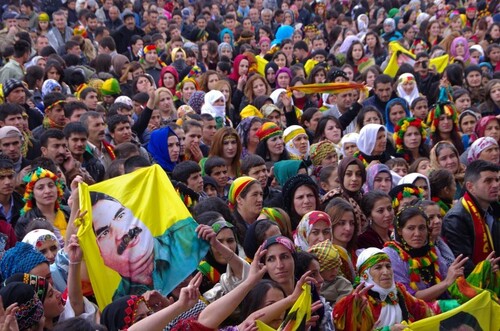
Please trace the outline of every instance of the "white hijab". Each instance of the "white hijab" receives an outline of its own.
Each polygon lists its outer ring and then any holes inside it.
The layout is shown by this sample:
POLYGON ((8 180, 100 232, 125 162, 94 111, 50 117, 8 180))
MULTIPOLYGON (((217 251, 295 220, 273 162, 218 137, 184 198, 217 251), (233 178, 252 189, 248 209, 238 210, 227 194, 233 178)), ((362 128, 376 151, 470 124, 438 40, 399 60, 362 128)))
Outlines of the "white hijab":
POLYGON ((401 179, 397 185, 408 184, 414 184, 415 181, 420 178, 423 178, 426 182, 428 186, 428 194, 429 196, 425 198, 430 200, 431 195, 430 186, 430 182, 428 178, 426 176, 419 173, 411 173, 407 175, 401 178, 401 179))
POLYGON ((360 131, 357 143, 358 148, 363 154, 371 156, 376 143, 378 132, 382 128, 387 136, 387 130, 383 125, 370 123, 364 126, 360 131))
MULTIPOLYGON (((381 328, 385 326, 391 326, 402 321, 403 319, 402 312, 399 304, 386 304, 382 306, 379 318, 374 324, 374 328, 381 328)), ((397 289, 394 280, 391 289, 384 289, 375 283, 369 272, 372 266, 365 269, 363 273, 359 275, 362 280, 363 278, 367 285, 373 285, 371 290, 378 293, 383 302, 387 297, 391 293, 397 297, 397 289)), ((377 254, 384 254, 389 259, 385 252, 377 248, 371 247, 362 251, 358 258, 356 266, 359 273, 361 266, 362 268, 369 258, 377 254)))
POLYGON ((213 105, 215 101, 219 100, 221 97, 224 101, 224 105, 226 101, 225 97, 222 92, 221 92, 217 90, 212 90, 205 94, 204 99, 204 103, 202 107, 201 108, 201 112, 202 114, 207 113, 211 115, 215 118, 216 117, 220 117, 224 118, 225 116, 225 106, 215 106, 213 105))

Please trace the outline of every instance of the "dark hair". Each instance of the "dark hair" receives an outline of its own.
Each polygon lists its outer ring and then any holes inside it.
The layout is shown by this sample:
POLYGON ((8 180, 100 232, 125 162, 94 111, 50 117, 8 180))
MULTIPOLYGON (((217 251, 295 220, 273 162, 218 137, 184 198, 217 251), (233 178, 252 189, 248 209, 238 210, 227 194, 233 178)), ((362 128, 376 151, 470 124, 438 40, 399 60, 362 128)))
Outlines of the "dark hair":
POLYGON ((88 136, 88 131, 81 123, 77 122, 71 122, 73 123, 69 123, 64 127, 63 132, 66 138, 68 139, 70 138, 72 134, 84 134, 87 138, 88 136))
POLYGON ((104 326, 80 317, 74 317, 57 323, 52 331, 104 331, 108 329, 104 326))
POLYGON ((195 120, 186 120, 188 121, 184 121, 182 125, 182 129, 187 133, 193 126, 203 129, 203 125, 197 121, 195 120))
POLYGON ((64 140, 65 138, 64 132, 58 129, 49 129, 44 132, 43 133, 40 138, 40 145, 43 147, 48 147, 48 142, 50 138, 52 138, 58 140, 64 140))
POLYGON ((301 251, 296 253, 295 264, 295 277, 298 279, 308 271, 309 271, 309 267, 310 263, 314 260, 319 261, 316 255, 306 252, 301 251))
POLYGON ((454 177, 452 173, 445 169, 437 169, 432 171, 429 175, 428 179, 429 179, 431 193, 433 197, 440 197, 442 190, 452 185, 454 181, 454 177))
POLYGON ((379 190, 374 190, 367 193, 362 197, 360 205, 361 209, 367 218, 371 218, 371 213, 376 203, 381 200, 385 198, 386 198, 391 202, 393 201, 392 200, 390 196, 386 193, 379 190))
POLYGON ((5 119, 9 116, 14 115, 18 115, 18 114, 22 115, 24 111, 24 109, 21 105, 17 104, 7 103, 2 103, 4 104, 0 104, 0 121, 5 121, 5 119))
POLYGON ((139 155, 134 155, 136 156, 132 156, 125 160, 124 165, 125 174, 127 174, 133 172, 136 168, 140 168, 147 167, 151 165, 150 161, 145 158, 144 157, 139 155))
POLYGON ((83 110, 88 111, 88 107, 83 102, 79 101, 73 101, 65 103, 64 108, 64 113, 66 118, 70 118, 76 110, 81 109, 85 109, 83 110))
POLYGON ((118 124, 126 123, 130 124, 128 117, 125 115, 118 115, 118 114, 110 117, 107 121, 108 128, 110 133, 114 133, 115 130, 118 124))
POLYGON ((207 224, 207 225, 211 222, 220 218, 223 218, 223 215, 221 213, 214 211, 206 211, 204 212, 203 212, 195 218, 196 222, 199 224, 207 224))
POLYGON ((17 40, 14 44, 14 57, 19 58, 23 56, 27 53, 29 54, 31 51, 31 47, 30 43, 25 40, 20 39, 22 40, 17 40))
POLYGON ((324 139, 324 132, 326 128, 328 121, 334 121, 341 131, 341 137, 342 135, 342 126, 338 118, 332 115, 326 115, 328 116, 323 116, 318 122, 318 124, 314 135, 313 140, 315 143, 320 141, 324 139))
POLYGON ((64 101, 66 98, 62 93, 58 92, 50 92, 43 97, 43 102, 46 108, 46 112, 48 107, 58 101, 64 101))
POLYGON ((384 125, 384 117, 380 111, 376 108, 372 106, 364 106, 359 112, 356 118, 356 125, 358 129, 361 129, 364 125, 364 118, 367 113, 371 112, 375 112, 379 118, 380 120, 382 125, 384 125))
POLYGON ((265 160, 260 156, 256 154, 249 154, 242 160, 241 167, 241 173, 247 175, 252 168, 259 166, 265 165, 265 160))
POLYGON ((328 183, 328 181, 330 177, 335 170, 336 173, 338 166, 336 165, 328 165, 330 166, 322 167, 319 174, 319 184, 322 183, 328 183))
POLYGON ((300 125, 303 126, 305 125, 305 121, 309 121, 312 119, 313 115, 320 111, 319 108, 315 107, 310 107, 304 110, 300 120, 300 125))
POLYGON ((414 206, 409 206, 404 208, 399 211, 394 219, 394 227, 395 231, 394 232, 395 238, 397 242, 402 243, 402 238, 399 232, 406 224, 410 219, 416 216, 422 216, 426 222, 428 234, 430 233, 428 228, 430 221, 425 212, 421 208, 414 206))
POLYGON ((300 40, 295 43, 293 47, 293 50, 299 49, 303 50, 307 52, 309 52, 309 48, 306 42, 302 40, 300 40))
POLYGON ((264 302, 267 292, 272 289, 276 289, 282 292, 284 297, 287 297, 283 289, 279 284, 272 280, 268 279, 264 279, 258 282, 247 295, 243 301, 241 301, 245 303, 241 307, 240 316, 241 314, 241 320, 245 319, 254 312, 264 307, 264 302))
MULTIPOLYGON (((116 44, 113 38, 111 37, 103 37, 100 42, 100 46, 104 48, 108 48, 111 51, 115 51, 116 49, 116 44)), ((120 74, 119 72, 118 74, 120 74)))
MULTIPOLYGON (((36 157, 32 162, 30 166, 31 167, 31 171, 35 170, 39 167, 50 171, 55 174, 59 173, 58 172, 58 169, 54 161, 48 158, 44 157, 36 157)), ((53 129, 53 130, 58 131, 60 130, 53 129)))
POLYGON ((384 84, 391 83, 392 85, 393 80, 390 76, 385 74, 381 74, 376 77, 374 81, 374 89, 376 89, 377 85, 380 84, 384 84))
POLYGON ((174 168, 171 174, 171 178, 178 181, 182 182, 186 184, 189 177, 193 174, 199 172, 201 172, 201 167, 196 162, 189 160, 185 161, 183 161, 177 164, 174 168))
POLYGON ((409 172, 410 173, 417 172, 418 167, 421 162, 424 161, 430 161, 428 157, 420 157, 416 159, 415 159, 411 165, 408 170, 409 172))
POLYGON ((105 179, 109 179, 117 177, 122 175, 125 174, 121 172, 121 168, 120 167, 124 165, 125 159, 118 158, 114 160, 113 160, 109 166, 108 167, 105 174, 105 179))
POLYGON ((14 164, 12 160, 8 158, 4 155, 1 155, 0 158, 0 169, 14 169, 14 164))
POLYGON ((470 182, 475 182, 479 180, 481 176, 481 172, 489 171, 493 172, 497 172, 500 170, 498 165, 495 164, 491 162, 482 160, 475 160, 468 165, 465 172, 464 181, 465 183, 470 182))
POLYGON ((209 176, 211 175, 212 171, 215 167, 226 166, 227 166, 225 161, 222 157, 216 156, 210 156, 212 157, 208 157, 204 165, 204 169, 205 173, 209 176))
POLYGON ((115 115, 119 115, 118 110, 126 109, 127 110, 131 110, 131 107, 130 107, 126 104, 122 102, 115 102, 109 107, 107 115, 109 117, 111 117, 115 115))
POLYGON ((97 90, 92 87, 85 87, 80 93, 80 99, 82 100, 86 98, 88 94, 93 93, 91 92, 97 93, 97 90))
POLYGON ((139 147, 135 144, 131 142, 124 142, 115 147, 114 148, 114 152, 117 159, 125 159, 125 160, 132 156, 139 155, 140 153, 139 147))
POLYGON ((44 75, 44 71, 43 68, 37 65, 29 66, 26 70, 26 74, 24 78, 24 79, 28 85, 28 88, 34 90, 35 88, 36 82, 39 80, 43 80, 44 75))
POLYGON ((217 197, 209 197, 200 201, 196 204, 192 210, 193 217, 196 219, 197 216, 202 214, 208 211, 215 211, 221 214, 225 220, 229 222, 234 224, 234 223, 230 208, 228 206, 223 200, 217 197))

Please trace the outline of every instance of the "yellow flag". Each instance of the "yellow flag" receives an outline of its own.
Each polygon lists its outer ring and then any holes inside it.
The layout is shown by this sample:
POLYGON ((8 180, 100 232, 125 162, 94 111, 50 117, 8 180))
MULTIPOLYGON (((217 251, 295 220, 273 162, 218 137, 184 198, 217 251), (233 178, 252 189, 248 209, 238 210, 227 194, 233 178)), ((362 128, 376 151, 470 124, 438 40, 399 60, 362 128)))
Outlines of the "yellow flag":
POLYGON ((157 164, 143 169, 90 186, 83 184, 79 185, 80 209, 88 211, 78 231, 78 235, 94 292, 101 310, 115 298, 129 294, 141 294, 150 289, 156 289, 166 296, 195 269, 199 262, 207 253, 208 243, 197 238, 195 231, 197 224, 178 196, 164 171, 157 164))
POLYGON ((255 56, 257 63, 257 71, 261 76, 266 77, 265 68, 265 67, 268 62, 268 61, 264 59, 264 58, 259 55, 258 55, 256 56, 255 56))
POLYGON ((486 331, 493 330, 500 330, 500 305, 491 299, 491 295, 488 291, 484 291, 459 307, 438 315, 431 317, 409 324, 409 329, 413 331, 442 330, 482 330, 486 331))

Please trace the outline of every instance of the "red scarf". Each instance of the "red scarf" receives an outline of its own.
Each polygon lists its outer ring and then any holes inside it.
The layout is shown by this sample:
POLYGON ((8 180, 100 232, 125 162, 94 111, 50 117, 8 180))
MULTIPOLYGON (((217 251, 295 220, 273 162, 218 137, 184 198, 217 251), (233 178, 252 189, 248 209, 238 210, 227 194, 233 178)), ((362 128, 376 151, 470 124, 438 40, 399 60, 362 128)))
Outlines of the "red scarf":
POLYGON ((472 218, 474 230, 474 241, 472 261, 477 264, 486 259, 486 258, 493 250, 493 243, 490 231, 487 225, 485 217, 483 216, 475 205, 474 202, 468 192, 466 192, 463 197, 462 202, 463 207, 469 212, 472 218))
POLYGON ((116 157, 114 153, 114 149, 112 145, 103 140, 102 143, 104 148, 108 154, 110 156, 111 160, 115 160, 116 157))

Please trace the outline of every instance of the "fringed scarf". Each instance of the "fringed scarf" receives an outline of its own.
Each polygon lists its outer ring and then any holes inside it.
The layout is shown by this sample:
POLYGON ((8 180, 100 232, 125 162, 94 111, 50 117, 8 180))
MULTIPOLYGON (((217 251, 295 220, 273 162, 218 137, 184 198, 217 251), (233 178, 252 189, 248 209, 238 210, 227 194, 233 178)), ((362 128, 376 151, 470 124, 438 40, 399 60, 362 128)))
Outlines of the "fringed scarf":
POLYGON ((46 114, 43 119, 43 127, 46 129, 57 129, 62 130, 64 129, 64 125, 61 125, 50 119, 46 114))

